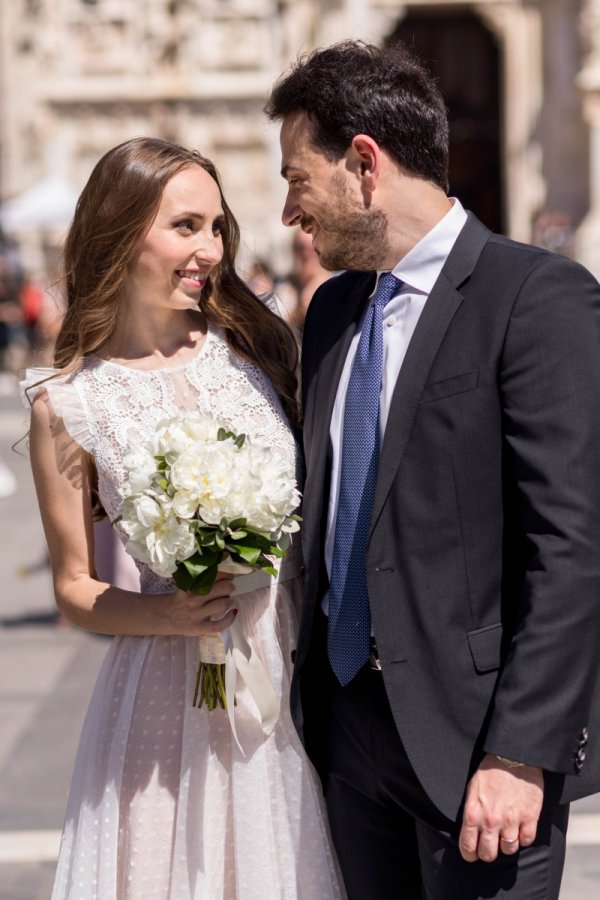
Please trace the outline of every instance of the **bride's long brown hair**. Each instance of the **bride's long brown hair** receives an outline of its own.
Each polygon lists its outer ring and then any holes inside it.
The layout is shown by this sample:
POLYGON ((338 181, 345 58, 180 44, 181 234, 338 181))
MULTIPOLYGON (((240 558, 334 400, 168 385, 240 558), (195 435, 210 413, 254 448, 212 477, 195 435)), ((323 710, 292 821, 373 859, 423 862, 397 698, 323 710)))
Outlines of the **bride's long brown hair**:
POLYGON ((67 309, 55 346, 54 365, 64 373, 76 371, 87 356, 97 353, 113 334, 116 326, 121 290, 140 237, 156 216, 166 183, 184 168, 197 164, 212 177, 219 189, 225 221, 223 236, 223 258, 211 274, 202 291, 200 307, 209 321, 224 329, 229 346, 238 354, 263 369, 270 378, 292 423, 298 423, 297 378, 298 348, 291 330, 253 294, 235 271, 235 261, 239 243, 239 227, 224 197, 218 173, 212 162, 197 152, 159 139, 141 137, 127 141, 107 152, 96 165, 79 198, 64 248, 67 309))

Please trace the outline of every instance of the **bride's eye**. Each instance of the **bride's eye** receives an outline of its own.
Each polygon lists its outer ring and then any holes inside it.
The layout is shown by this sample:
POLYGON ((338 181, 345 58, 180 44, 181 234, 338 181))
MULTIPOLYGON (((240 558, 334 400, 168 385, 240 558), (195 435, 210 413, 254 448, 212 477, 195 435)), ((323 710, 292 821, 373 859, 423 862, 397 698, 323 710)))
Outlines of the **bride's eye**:
POLYGON ((185 220, 181 220, 175 223, 174 224, 175 229, 184 234, 188 234, 192 232, 194 228, 194 223, 190 218, 185 220))

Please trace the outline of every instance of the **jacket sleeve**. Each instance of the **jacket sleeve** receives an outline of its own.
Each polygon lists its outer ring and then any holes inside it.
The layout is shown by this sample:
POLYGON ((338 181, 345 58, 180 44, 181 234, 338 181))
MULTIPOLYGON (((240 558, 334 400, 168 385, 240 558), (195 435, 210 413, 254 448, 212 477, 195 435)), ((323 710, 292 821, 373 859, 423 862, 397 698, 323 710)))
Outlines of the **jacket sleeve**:
POLYGON ((516 487, 519 535, 525 558, 525 576, 520 596, 514 598, 517 624, 497 687, 484 750, 559 773, 571 774, 581 768, 581 747, 585 744, 590 705, 600 663, 600 286, 586 270, 571 261, 548 255, 528 274, 514 303, 505 338, 499 375, 507 462, 505 475, 516 487))

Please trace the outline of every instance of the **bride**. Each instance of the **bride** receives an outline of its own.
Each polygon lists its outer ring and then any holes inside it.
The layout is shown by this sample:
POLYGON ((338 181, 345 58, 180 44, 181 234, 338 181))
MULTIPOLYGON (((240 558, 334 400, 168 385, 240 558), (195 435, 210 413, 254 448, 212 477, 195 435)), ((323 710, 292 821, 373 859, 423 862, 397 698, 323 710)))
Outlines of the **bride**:
POLYGON ((112 149, 98 162, 79 200, 65 248, 67 310, 56 345, 54 369, 30 370, 23 385, 31 402, 31 460, 51 560, 57 604, 64 616, 79 628, 115 635, 101 670, 85 720, 75 766, 52 900, 334 900, 343 896, 322 811, 320 787, 292 724, 287 701, 300 584, 298 550, 293 546, 277 578, 243 592, 243 580, 220 574, 208 596, 187 594, 140 563, 141 594, 99 581, 94 570, 93 521, 99 508, 113 521, 119 516, 126 452, 150 438, 162 418, 186 411, 208 413, 234 431, 266 442, 296 464, 296 346, 289 329, 248 290, 233 268, 240 233, 211 162, 195 152, 155 139, 139 138, 112 149), (279 701, 279 716, 273 729, 264 731, 250 690, 238 679, 234 713, 239 747, 225 711, 193 708, 192 697, 198 660, 198 636, 224 630, 235 620, 266 670, 279 701))

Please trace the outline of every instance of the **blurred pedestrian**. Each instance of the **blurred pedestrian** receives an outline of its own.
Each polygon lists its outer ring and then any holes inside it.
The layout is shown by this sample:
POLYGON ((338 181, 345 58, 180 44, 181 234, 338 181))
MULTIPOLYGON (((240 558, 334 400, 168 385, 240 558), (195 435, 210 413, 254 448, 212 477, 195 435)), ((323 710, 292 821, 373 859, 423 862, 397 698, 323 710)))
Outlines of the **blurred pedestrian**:
POLYGON ((253 292, 260 298, 272 293, 275 279, 272 269, 266 261, 257 257, 252 263, 247 280, 248 285, 253 292))
POLYGON ((6 371, 15 369, 15 363, 14 358, 16 345, 19 343, 23 326, 23 315, 16 295, 11 291, 7 282, 0 273, 0 371, 6 371))
POLYGON ((316 289, 325 281, 331 277, 331 273, 323 268, 313 247, 311 236, 298 228, 293 235, 291 245, 292 265, 288 276, 281 280, 275 282, 274 292, 279 301, 284 317, 297 334, 301 336, 308 307, 316 289))

